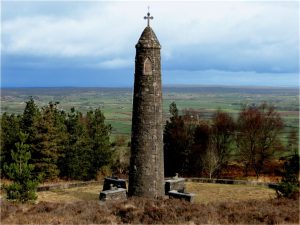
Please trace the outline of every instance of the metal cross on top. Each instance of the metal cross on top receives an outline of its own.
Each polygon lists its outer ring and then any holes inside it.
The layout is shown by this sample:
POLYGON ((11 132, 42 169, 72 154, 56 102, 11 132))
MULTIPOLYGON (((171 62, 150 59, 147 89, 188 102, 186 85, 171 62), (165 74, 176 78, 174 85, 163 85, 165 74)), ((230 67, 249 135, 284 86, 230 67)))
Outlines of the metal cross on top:
POLYGON ((147 26, 150 26, 150 19, 153 19, 155 17, 151 16, 150 15, 149 8, 150 8, 148 5, 148 11, 147 16, 144 17, 144 19, 147 19, 147 26))

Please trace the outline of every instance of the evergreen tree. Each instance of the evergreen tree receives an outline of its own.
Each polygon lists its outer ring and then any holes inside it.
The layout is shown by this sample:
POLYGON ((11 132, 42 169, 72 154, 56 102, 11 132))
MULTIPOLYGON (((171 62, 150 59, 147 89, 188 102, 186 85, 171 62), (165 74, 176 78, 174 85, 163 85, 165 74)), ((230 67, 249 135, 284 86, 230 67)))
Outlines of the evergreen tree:
MULTIPOLYGON (((24 109, 21 122, 21 127, 22 131, 27 133, 30 136, 27 138, 32 139, 35 134, 34 128, 35 122, 40 114, 39 108, 38 107, 35 103, 33 98, 32 95, 26 103, 25 109, 24 109)), ((29 141, 31 140, 26 140, 29 141)))
POLYGON ((1 148, 0 153, 1 151, 1 159, 0 157, 1 163, 1 176, 5 176, 7 175, 5 171, 3 169, 4 162, 8 163, 9 165, 12 161, 11 152, 15 147, 15 142, 16 144, 19 140, 19 136, 18 135, 20 131, 20 125, 19 127, 21 117, 14 114, 8 115, 6 112, 2 114, 1 121, 1 140, 0 144, 1 148))
POLYGON ((41 116, 41 113, 39 108, 35 103, 33 97, 31 96, 27 102, 20 121, 20 128, 24 133, 28 134, 28 139, 27 137, 26 143, 30 145, 30 149, 32 150, 34 145, 36 144, 35 141, 36 141, 37 129, 36 124, 37 126, 37 122, 41 116))
POLYGON ((93 159, 93 154, 89 140, 85 124, 84 123, 84 119, 81 113, 72 108, 70 113, 68 113, 67 117, 66 122, 68 137, 64 151, 64 155, 60 161, 60 165, 61 175, 72 179, 86 180, 91 178, 89 171, 91 170, 93 159))
POLYGON ((210 142, 212 130, 210 124, 206 121, 202 121, 196 126, 194 134, 194 142, 191 153, 190 158, 192 173, 193 174, 201 175, 202 177, 202 172, 206 170, 204 165, 207 161, 208 157, 206 156, 213 156, 213 154, 210 142), (208 154, 208 150, 210 151, 208 154))
POLYGON ((59 103, 54 103, 50 102, 46 107, 42 108, 42 112, 41 115, 36 122, 35 129, 36 127, 36 134, 33 141, 33 150, 32 159, 35 164, 36 171, 43 174, 45 179, 52 179, 56 178, 59 174, 58 161, 62 155, 64 148, 67 136, 66 135, 66 130, 64 122, 65 118, 65 113, 57 108, 59 103))
POLYGON ((164 142, 164 170, 165 176, 174 176, 176 172, 177 173, 179 172, 177 167, 176 166, 178 159, 178 153, 176 153, 174 147, 176 143, 173 137, 173 133, 177 126, 176 127, 176 122, 178 119, 178 111, 177 106, 175 102, 172 102, 169 107, 169 111, 171 115, 169 122, 167 119, 166 124, 164 130, 163 138, 164 142))
POLYGON ((298 131, 295 129, 291 129, 288 136, 287 150, 292 153, 292 154, 286 157, 286 160, 284 164, 284 168, 283 172, 282 179, 278 186, 275 188, 278 196, 281 197, 281 196, 289 198, 294 198, 299 197, 299 175, 300 169, 299 171, 300 163, 300 158, 298 150, 299 146, 298 145, 299 140, 298 139, 298 131))
POLYGON ((173 176, 177 173, 185 174, 189 171, 191 166, 190 161, 190 156, 192 148, 193 142, 193 138, 195 127, 196 120, 192 119, 190 115, 186 115, 180 116, 178 114, 178 110, 176 104, 174 103, 170 104, 169 111, 172 116, 168 122, 167 120, 164 132, 164 158, 165 176, 173 176))
POLYGON ((299 197, 299 179, 298 181, 299 175, 299 157, 300 159, 298 152, 293 155, 288 157, 288 158, 284 165, 284 171, 281 182, 279 184, 275 189, 278 196, 281 197, 281 196, 289 198, 295 198, 299 197))
POLYGON ((298 130, 294 128, 292 128, 289 133, 288 138, 287 136, 288 142, 287 150, 293 154, 296 155, 298 154, 299 144, 299 137, 298 130))
POLYGON ((28 135, 24 133, 20 132, 19 137, 20 141, 15 144, 16 149, 11 152, 12 160, 11 164, 4 164, 4 168, 9 178, 14 182, 9 185, 4 187, 7 192, 7 199, 13 199, 18 200, 24 202, 30 200, 35 200, 37 197, 35 193, 38 183, 37 179, 33 179, 32 172, 35 167, 31 164, 27 164, 31 156, 29 149, 29 145, 25 143, 28 137, 28 135))
POLYGON ((95 178, 99 169, 103 166, 108 165, 112 162, 112 156, 113 152, 110 142, 109 137, 111 130, 111 126, 105 124, 105 118, 100 109, 88 112, 85 118, 80 112, 73 110, 67 115, 63 111, 58 108, 58 102, 51 102, 40 110, 31 96, 27 102, 22 116, 8 115, 4 113, 1 118, 1 171, 4 176, 3 163, 12 163, 11 151, 15 148, 15 143, 19 141, 18 133, 21 131, 26 134, 26 143, 29 147, 28 150, 31 156, 29 160, 34 164, 34 172, 43 175, 45 179, 54 179, 59 176, 74 179, 88 179, 95 178))
POLYGON ((89 111, 86 118, 87 128, 88 133, 90 141, 92 152, 93 157, 92 158, 92 166, 89 173, 90 173, 91 177, 95 177, 99 169, 104 166, 110 164, 112 160, 112 156, 113 152, 111 146, 109 136, 111 132, 111 126, 105 124, 105 118, 103 114, 99 108, 93 111, 89 111))
POLYGON ((169 107, 169 111, 171 115, 171 118, 176 118, 180 115, 178 115, 178 110, 177 106, 175 102, 172 102, 169 107))

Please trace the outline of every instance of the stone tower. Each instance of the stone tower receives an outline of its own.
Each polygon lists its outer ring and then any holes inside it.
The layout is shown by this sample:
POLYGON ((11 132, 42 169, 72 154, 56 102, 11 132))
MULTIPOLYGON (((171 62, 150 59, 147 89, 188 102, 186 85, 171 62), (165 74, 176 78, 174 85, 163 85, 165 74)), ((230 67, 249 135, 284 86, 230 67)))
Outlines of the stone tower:
POLYGON ((129 196, 137 196, 153 198, 159 197, 164 195, 164 181, 163 148, 162 105, 161 70, 161 59, 160 52, 161 46, 154 32, 150 26, 149 20, 153 18, 148 11, 147 17, 143 17, 148 20, 148 24, 142 33, 136 45, 135 70, 133 104, 132 126, 131 147, 131 153, 129 179, 129 187, 128 192, 129 196))

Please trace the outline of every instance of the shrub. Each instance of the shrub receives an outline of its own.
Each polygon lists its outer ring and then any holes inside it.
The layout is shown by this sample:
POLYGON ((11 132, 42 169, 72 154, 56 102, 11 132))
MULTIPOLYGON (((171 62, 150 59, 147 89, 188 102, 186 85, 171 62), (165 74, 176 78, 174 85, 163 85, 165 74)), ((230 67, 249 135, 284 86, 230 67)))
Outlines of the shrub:
POLYGON ((284 172, 281 183, 280 183, 276 189, 276 192, 279 197, 294 198, 299 192, 299 183, 298 179, 299 173, 299 156, 298 154, 294 154, 293 156, 289 158, 284 167, 284 172))
POLYGON ((276 189, 276 192, 279 197, 293 198, 296 194, 298 190, 298 185, 290 182, 281 182, 276 189))
POLYGON ((26 184, 14 183, 13 183, 10 185, 5 186, 5 189, 7 193, 7 199, 16 200, 18 200, 22 202, 25 202, 29 200, 36 200, 37 198, 36 192, 35 190, 37 186, 36 182, 32 181, 28 181, 24 183, 26 184))

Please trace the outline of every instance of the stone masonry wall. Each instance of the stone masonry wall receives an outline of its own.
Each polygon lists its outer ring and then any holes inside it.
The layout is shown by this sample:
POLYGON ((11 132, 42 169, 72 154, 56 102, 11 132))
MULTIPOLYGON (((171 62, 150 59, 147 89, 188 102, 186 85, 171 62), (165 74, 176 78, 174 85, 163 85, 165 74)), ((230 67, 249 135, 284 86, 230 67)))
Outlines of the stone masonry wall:
MULTIPOLYGON (((133 105, 131 152, 131 158, 129 180, 129 188, 128 193, 130 196, 157 197, 164 195, 164 177, 163 154, 162 100, 161 77, 161 66, 160 47, 158 41, 152 40, 151 44, 146 46, 137 44, 136 49, 135 74, 133 105), (151 64, 145 67, 146 60, 150 60, 151 64)), ((150 37, 145 37, 150 39, 153 38, 150 34, 150 37)))

